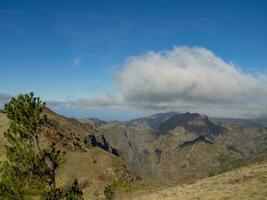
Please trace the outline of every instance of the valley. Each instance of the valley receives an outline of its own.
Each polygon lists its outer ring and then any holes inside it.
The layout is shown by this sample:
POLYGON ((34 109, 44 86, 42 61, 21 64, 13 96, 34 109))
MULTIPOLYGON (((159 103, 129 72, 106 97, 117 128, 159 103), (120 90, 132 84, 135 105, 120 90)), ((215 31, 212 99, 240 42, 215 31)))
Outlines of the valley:
MULTIPOLYGON (((263 125, 252 123, 246 126, 247 121, 243 122, 224 119, 210 119, 206 116, 195 113, 178 113, 174 112, 158 114, 125 122, 114 121, 110 122, 94 119, 86 119, 78 120, 61 116, 46 107, 44 113, 48 119, 48 125, 44 128, 40 144, 44 146, 54 142, 57 148, 67 153, 67 162, 58 170, 56 182, 59 186, 63 186, 77 178, 83 187, 85 199, 105 199, 104 192, 106 186, 118 181, 124 182, 115 188, 115 199, 214 199, 217 195, 219 199, 237 199, 249 195, 258 195, 258 199, 263 199, 266 189, 261 190, 267 183, 265 172, 267 168, 267 130, 263 125), (259 187, 250 190, 245 189, 253 184, 259 184, 259 187), (238 191, 239 196, 234 196, 234 191, 238 191), (215 183, 216 187, 212 187, 215 183)), ((4 160, 4 149, 5 141, 3 134, 9 123, 4 113, 0 113, 0 146, 1 160, 4 160)))

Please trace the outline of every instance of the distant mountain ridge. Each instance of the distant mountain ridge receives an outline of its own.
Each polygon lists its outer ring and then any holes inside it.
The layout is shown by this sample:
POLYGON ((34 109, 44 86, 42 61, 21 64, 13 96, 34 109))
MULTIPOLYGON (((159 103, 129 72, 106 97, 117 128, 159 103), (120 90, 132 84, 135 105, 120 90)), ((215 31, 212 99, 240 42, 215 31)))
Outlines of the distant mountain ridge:
MULTIPOLYGON (((190 112, 183 113, 175 112, 168 112, 164 113, 158 113, 144 117, 137 118, 129 120, 124 122, 116 120, 117 121, 108 121, 96 118, 83 118, 78 121, 85 122, 95 124, 96 127, 100 127, 105 124, 107 124, 113 122, 117 122, 121 124, 125 124, 129 126, 133 126, 141 123, 145 123, 149 124, 150 128, 156 131, 159 127, 162 122, 164 122, 171 117, 178 114, 189 114, 191 113, 190 112)), ((221 122, 224 122, 230 124, 247 127, 267 127, 267 118, 254 118, 256 119, 250 118, 241 118, 213 117, 209 117, 209 120, 214 123, 217 124, 221 122)), ((205 116, 198 113, 192 113, 191 114, 195 115, 194 114, 198 115, 205 116)))
POLYGON ((145 117, 133 119, 126 122, 127 126, 132 126, 137 125, 141 123, 145 123, 149 125, 149 127, 155 131, 157 131, 161 123, 162 123, 170 118, 175 115, 179 113, 176 112, 168 112, 164 113, 159 113, 145 117))
POLYGON ((177 127, 183 127, 188 131, 195 132, 200 135, 203 134, 207 134, 207 133, 211 136, 217 135, 221 133, 224 129, 219 125, 217 125, 210 121, 207 116, 201 115, 197 113, 192 113, 186 112, 188 113, 176 114, 161 124, 158 130, 159 135, 160 134, 166 134, 177 127))
POLYGON ((210 118, 211 121, 215 123, 221 122, 225 122, 226 123, 240 126, 245 127, 267 127, 267 118, 250 119, 246 119, 232 118, 219 118, 213 117, 215 118, 210 118))
POLYGON ((251 123, 247 126, 241 125, 232 120, 208 118, 207 116, 196 113, 185 113, 170 112, 166 113, 161 113, 124 122, 109 122, 99 127, 99 129, 113 146, 120 150, 121 155, 130 163, 136 173, 144 177, 156 177, 162 181, 187 182, 193 179, 202 178, 213 174, 217 174, 247 164, 248 159, 258 154, 267 153, 267 137, 267 129, 260 125, 251 123))
POLYGON ((92 124, 93 127, 96 128, 100 127, 108 123, 107 121, 106 123, 106 121, 95 118, 85 118, 78 120, 83 123, 88 123, 92 124))

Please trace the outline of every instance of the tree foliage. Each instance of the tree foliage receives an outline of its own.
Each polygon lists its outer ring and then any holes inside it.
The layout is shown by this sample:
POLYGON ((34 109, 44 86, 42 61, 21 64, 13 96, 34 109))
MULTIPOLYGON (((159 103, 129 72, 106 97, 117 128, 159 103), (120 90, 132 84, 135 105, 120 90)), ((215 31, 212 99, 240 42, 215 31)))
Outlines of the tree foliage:
POLYGON ((65 159, 65 154, 57 150, 54 144, 46 148, 41 148, 39 144, 39 138, 45 126, 47 119, 43 112, 45 105, 38 97, 35 97, 33 93, 22 95, 20 95, 16 98, 12 98, 10 102, 6 104, 4 109, 10 121, 10 125, 8 129, 4 134, 8 141, 8 145, 6 145, 6 161, 2 163, 0 171, 0 197, 6 200, 18 200, 39 199, 52 200, 63 199, 74 200, 82 199, 82 193, 79 188, 77 181, 65 191, 60 188, 56 188, 55 176, 55 172, 63 163, 65 159))

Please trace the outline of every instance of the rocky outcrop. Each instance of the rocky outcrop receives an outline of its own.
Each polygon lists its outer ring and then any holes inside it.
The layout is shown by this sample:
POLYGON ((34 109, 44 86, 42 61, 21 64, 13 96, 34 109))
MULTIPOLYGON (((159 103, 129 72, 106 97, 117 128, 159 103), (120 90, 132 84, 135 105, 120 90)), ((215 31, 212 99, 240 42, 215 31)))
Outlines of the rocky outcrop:
POLYGON ((118 156, 119 155, 117 150, 109 145, 105 138, 99 131, 95 129, 93 125, 89 123, 83 123, 73 118, 66 118, 55 113, 49 109, 45 107, 45 114, 47 115, 48 119, 47 125, 44 131, 46 136, 49 140, 49 141, 69 149, 72 150, 80 150, 87 151, 88 148, 92 148, 96 147, 109 152, 114 155, 118 156))
POLYGON ((118 156, 119 154, 117 150, 109 145, 109 144, 106 140, 104 136, 101 134, 97 135, 89 135, 84 138, 84 142, 87 146, 92 147, 98 147, 113 154, 114 155, 118 156))
POLYGON ((204 136, 202 135, 192 140, 187 141, 180 145, 178 146, 182 147, 186 147, 192 145, 193 145, 199 142, 203 142, 209 144, 215 144, 204 136))

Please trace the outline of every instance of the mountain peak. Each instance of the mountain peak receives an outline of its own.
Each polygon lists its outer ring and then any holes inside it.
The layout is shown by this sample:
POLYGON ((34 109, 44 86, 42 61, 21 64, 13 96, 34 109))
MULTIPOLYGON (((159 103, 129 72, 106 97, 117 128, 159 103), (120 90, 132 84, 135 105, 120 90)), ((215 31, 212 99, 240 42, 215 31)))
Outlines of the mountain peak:
POLYGON ((188 131, 193 132, 197 132, 195 133, 199 134, 218 135, 222 130, 223 129, 219 126, 210 121, 208 117, 205 115, 201 115, 198 113, 193 113, 185 112, 187 113, 177 114, 173 116, 161 124, 158 130, 159 135, 160 134, 166 134, 177 127, 183 127, 188 131))

